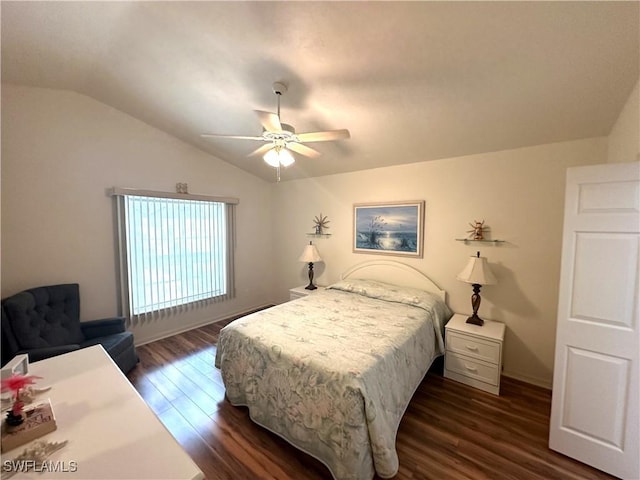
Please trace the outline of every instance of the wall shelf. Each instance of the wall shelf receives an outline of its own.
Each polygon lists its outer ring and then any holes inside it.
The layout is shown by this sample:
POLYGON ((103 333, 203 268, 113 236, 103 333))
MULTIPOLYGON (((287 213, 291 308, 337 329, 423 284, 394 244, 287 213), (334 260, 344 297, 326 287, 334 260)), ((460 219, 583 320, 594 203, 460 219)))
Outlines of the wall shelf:
POLYGON ((332 235, 330 234, 323 234, 311 233, 307 233, 306 236, 310 238, 328 238, 332 235))
POLYGON ((489 240, 485 239, 481 240, 467 239, 454 239, 457 241, 468 243, 485 243, 496 244, 503 243, 506 241, 502 240, 489 240))

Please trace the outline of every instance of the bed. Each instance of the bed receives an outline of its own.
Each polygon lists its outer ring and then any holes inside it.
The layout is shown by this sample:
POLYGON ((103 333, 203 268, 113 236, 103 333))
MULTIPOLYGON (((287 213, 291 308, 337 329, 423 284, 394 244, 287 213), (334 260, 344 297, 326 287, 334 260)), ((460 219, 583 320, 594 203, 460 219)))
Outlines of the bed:
POLYGON ((251 420, 279 435, 296 447, 323 462, 336 480, 370 480, 376 474, 383 478, 394 477, 399 467, 395 446, 396 433, 402 417, 415 391, 435 358, 444 353, 444 325, 453 314, 445 302, 445 293, 419 271, 399 262, 382 260, 363 263, 345 272, 340 280, 323 291, 243 317, 229 324, 220 332, 215 363, 221 371, 227 398, 234 406, 248 406, 251 420))

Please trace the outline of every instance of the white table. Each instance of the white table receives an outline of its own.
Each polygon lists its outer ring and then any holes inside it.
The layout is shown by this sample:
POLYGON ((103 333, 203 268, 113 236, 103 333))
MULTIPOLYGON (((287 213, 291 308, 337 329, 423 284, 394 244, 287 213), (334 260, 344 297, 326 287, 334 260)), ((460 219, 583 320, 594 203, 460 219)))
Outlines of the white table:
MULTIPOLYGON (((143 400, 101 346, 94 346, 37 362, 29 365, 29 374, 44 377, 36 383, 36 387, 52 386, 50 391, 38 395, 37 400, 50 397, 58 429, 39 439, 54 442, 69 441, 65 447, 51 455, 48 460, 59 463, 60 469, 72 470, 75 464, 76 471, 38 473, 31 471, 27 473, 21 472, 11 478, 46 479, 148 479, 203 479, 204 475, 143 400)), ((3 461, 17 457, 29 443, 2 454, 3 461)))

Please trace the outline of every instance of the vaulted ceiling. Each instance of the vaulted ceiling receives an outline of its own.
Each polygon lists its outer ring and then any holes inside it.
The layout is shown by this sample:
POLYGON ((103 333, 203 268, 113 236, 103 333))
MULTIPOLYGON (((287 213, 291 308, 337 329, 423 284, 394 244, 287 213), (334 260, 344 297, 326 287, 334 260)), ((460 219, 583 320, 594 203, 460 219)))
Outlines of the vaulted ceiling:
POLYGON ((252 140, 203 139, 202 132, 259 136, 263 130, 253 110, 276 111, 272 82, 281 81, 289 87, 281 100, 281 118, 299 132, 348 128, 352 139, 309 144, 322 154, 316 160, 296 155, 296 163, 282 172, 282 180, 366 169, 596 136, 607 135, 639 76, 640 40, 640 2, 251 2, 90 2, 1 2, 2 82, 75 91, 114 107, 266 180, 275 181, 275 173, 259 158, 246 156, 261 144, 252 140))

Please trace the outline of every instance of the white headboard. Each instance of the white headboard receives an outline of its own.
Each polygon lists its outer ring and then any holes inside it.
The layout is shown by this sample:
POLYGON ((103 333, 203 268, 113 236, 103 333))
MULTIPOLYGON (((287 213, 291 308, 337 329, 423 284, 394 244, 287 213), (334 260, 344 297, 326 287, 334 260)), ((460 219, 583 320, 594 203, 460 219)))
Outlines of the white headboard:
POLYGON ((410 266, 396 261, 384 260, 373 260, 358 264, 345 271, 341 276, 342 279, 367 279, 380 281, 396 285, 421 289, 438 295, 446 302, 446 292, 438 287, 434 282, 421 272, 410 266))

